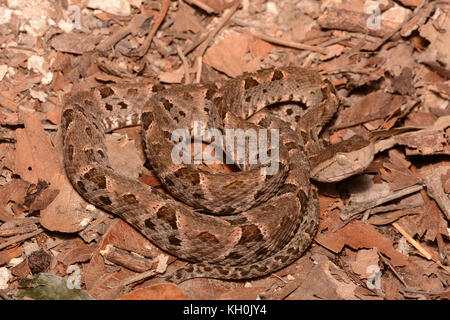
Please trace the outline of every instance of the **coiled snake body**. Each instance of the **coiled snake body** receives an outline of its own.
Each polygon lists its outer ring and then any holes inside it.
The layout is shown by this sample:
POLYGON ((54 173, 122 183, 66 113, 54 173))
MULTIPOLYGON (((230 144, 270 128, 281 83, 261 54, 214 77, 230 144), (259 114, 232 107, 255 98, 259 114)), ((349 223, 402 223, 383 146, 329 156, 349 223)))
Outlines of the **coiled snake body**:
POLYGON ((66 101, 62 114, 62 128, 64 164, 68 178, 81 196, 89 202, 114 214, 128 222, 160 248, 191 263, 169 276, 166 280, 177 283, 195 277, 208 277, 224 279, 248 279, 269 274, 297 260, 310 244, 317 230, 319 215, 316 188, 310 184, 310 167, 308 156, 317 146, 318 133, 337 110, 337 98, 333 86, 314 72, 299 68, 287 67, 260 71, 223 82, 178 86, 161 91, 159 86, 141 85, 108 86, 74 94, 66 101), (222 132, 227 128, 279 129, 280 148, 277 163, 279 169, 274 175, 261 175, 260 166, 242 165, 243 171, 219 174, 212 174, 195 165, 172 163, 171 152, 175 143, 171 139, 172 131, 179 128, 192 129, 195 121, 201 121, 205 128, 215 128, 222 132), (116 173, 109 165, 104 133, 118 128, 138 124, 142 126, 146 154, 159 179, 174 196, 197 209, 193 209, 139 181, 116 173), (298 102, 295 106, 278 106, 278 114, 291 123, 284 122, 266 107, 283 102, 298 102))

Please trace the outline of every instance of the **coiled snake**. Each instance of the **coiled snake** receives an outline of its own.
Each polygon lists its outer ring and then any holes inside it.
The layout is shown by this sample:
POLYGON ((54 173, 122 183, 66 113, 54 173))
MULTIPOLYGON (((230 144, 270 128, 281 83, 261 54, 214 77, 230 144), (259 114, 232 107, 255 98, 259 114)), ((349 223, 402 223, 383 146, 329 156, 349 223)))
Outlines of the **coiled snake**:
POLYGON ((85 200, 122 218, 162 249, 191 263, 173 273, 166 280, 177 283, 195 277, 208 277, 224 279, 248 279, 269 274, 297 260, 310 244, 317 230, 319 214, 316 188, 310 182, 311 168, 309 159, 313 152, 317 152, 319 132, 337 110, 338 102, 335 90, 329 81, 322 79, 318 73, 299 68, 287 67, 260 71, 221 82, 187 85, 164 89, 160 86, 140 85, 107 86, 73 94, 66 102, 62 114, 62 128, 64 163, 67 175, 73 186, 85 200), (200 121, 205 129, 214 128, 223 133, 226 128, 255 129, 278 129, 280 145, 277 161, 278 171, 272 175, 261 175, 261 166, 244 164, 244 170, 230 173, 212 174, 197 165, 176 164, 172 161, 171 153, 176 143, 170 139, 173 131, 180 128, 193 130, 194 121, 200 121), (176 200, 135 179, 118 174, 109 165, 104 134, 117 128, 141 124, 145 145, 145 151, 153 169, 165 187, 172 193, 176 200), (286 106, 282 102, 296 102, 286 106), (177 200, 182 200, 192 207, 187 206, 177 200))

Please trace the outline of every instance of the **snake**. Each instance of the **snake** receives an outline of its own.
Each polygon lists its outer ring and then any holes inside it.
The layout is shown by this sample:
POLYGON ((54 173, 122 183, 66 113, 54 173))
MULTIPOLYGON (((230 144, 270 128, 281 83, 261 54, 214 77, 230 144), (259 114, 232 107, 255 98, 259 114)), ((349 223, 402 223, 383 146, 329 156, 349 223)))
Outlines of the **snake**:
MULTIPOLYGON (((318 229, 319 217, 318 192, 311 180, 312 162, 325 163, 323 159, 312 157, 320 148, 320 132, 335 114, 339 103, 336 91, 332 84, 317 72, 297 67, 279 67, 247 73, 231 79, 193 84, 175 85, 167 89, 163 85, 141 83, 109 84, 73 93, 65 100, 61 118, 64 169, 68 178, 76 191, 88 202, 123 219, 159 248, 189 263, 166 277, 166 281, 178 284, 191 278, 202 277, 235 280, 252 279, 268 275, 296 261, 309 247, 318 229), (277 132, 278 146, 271 149, 277 156, 272 164, 278 168, 274 174, 263 174, 264 165, 241 161, 233 172, 212 172, 198 163, 173 161, 173 150, 181 142, 173 139, 174 130, 183 129, 187 138, 191 138, 196 131, 222 133, 206 142, 224 146, 223 140, 228 129, 239 129, 243 132, 256 132, 258 138, 265 132, 277 132), (151 168, 171 196, 134 178, 122 175, 111 167, 105 142, 105 133, 127 126, 141 126, 145 153, 151 168)), ((237 149, 232 144, 224 153, 231 154, 237 149)))

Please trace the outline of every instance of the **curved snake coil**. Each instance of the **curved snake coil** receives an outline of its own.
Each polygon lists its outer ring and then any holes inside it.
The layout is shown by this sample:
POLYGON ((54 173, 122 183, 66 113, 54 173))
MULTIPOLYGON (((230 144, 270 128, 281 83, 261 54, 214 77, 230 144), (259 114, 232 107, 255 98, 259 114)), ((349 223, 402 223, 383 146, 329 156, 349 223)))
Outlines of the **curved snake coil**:
POLYGON ((317 147, 318 133, 336 111, 338 103, 334 88, 328 81, 322 80, 318 73, 299 68, 288 67, 259 71, 226 81, 161 89, 160 85, 145 85, 141 84, 108 86, 77 93, 67 99, 62 114, 62 128, 64 163, 67 175, 73 186, 85 200, 124 219, 157 246, 173 255, 191 262, 168 277, 168 281, 179 283, 192 277, 208 277, 224 279, 248 279, 269 274, 297 260, 310 244, 317 230, 319 215, 316 188, 310 184, 310 165, 307 156, 317 147), (194 121, 202 121, 206 128, 216 128, 223 131, 227 128, 254 128, 279 129, 280 151, 278 161, 279 171, 272 176, 260 174, 260 166, 245 166, 244 171, 219 174, 212 174, 197 165, 174 164, 170 157, 175 142, 171 141, 171 133, 178 128, 193 129, 194 121), (164 185, 178 201, 139 181, 116 173, 109 164, 104 134, 117 128, 141 124, 145 145, 145 151, 154 171, 164 185), (267 107, 275 104, 279 107, 274 108, 284 121, 267 107), (296 105, 278 106, 281 102, 296 102, 296 105), (194 208, 181 204, 180 199, 194 208))

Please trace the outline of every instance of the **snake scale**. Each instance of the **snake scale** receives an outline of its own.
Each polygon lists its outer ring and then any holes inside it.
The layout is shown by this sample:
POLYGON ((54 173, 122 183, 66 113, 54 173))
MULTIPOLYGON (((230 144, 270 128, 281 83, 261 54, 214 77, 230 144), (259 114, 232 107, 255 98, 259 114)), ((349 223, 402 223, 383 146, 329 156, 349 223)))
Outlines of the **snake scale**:
POLYGON ((310 183, 310 153, 317 149, 319 132, 337 110, 338 100, 334 87, 316 72, 294 67, 284 67, 245 74, 231 80, 176 86, 165 90, 161 85, 108 85, 72 94, 64 103, 61 123, 65 171, 73 186, 85 200, 125 220, 157 246, 175 256, 191 262, 167 277, 167 281, 178 283, 194 277, 207 277, 223 279, 248 279, 266 275, 280 269, 298 259, 311 243, 318 227, 319 213, 316 188, 310 183), (202 121, 203 129, 215 128, 222 132, 227 128, 279 129, 278 171, 272 175, 262 175, 258 165, 241 164, 242 171, 227 173, 212 173, 195 164, 174 164, 170 157, 175 142, 171 140, 172 131, 181 127, 192 131, 195 121, 202 121), (118 128, 141 124, 146 155, 154 171, 173 198, 135 179, 121 175, 113 170, 109 163, 104 134, 118 128))

